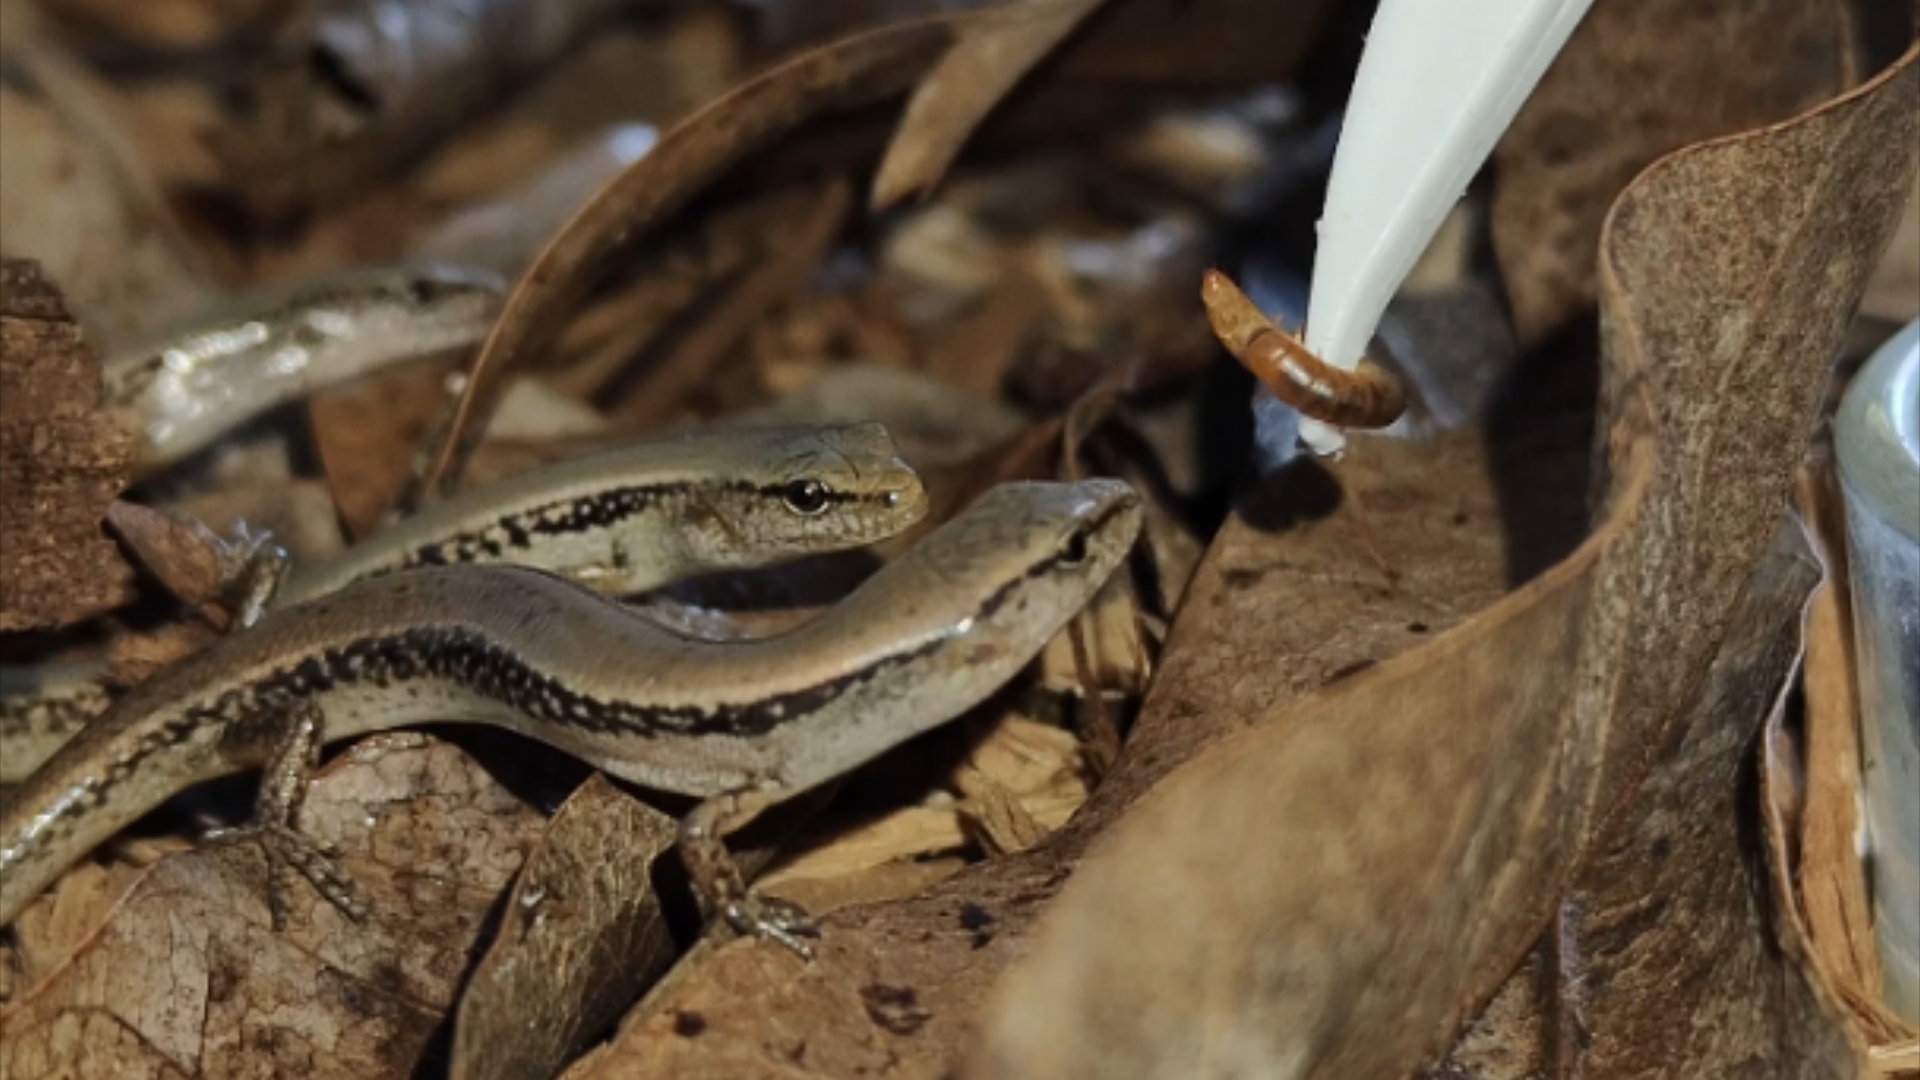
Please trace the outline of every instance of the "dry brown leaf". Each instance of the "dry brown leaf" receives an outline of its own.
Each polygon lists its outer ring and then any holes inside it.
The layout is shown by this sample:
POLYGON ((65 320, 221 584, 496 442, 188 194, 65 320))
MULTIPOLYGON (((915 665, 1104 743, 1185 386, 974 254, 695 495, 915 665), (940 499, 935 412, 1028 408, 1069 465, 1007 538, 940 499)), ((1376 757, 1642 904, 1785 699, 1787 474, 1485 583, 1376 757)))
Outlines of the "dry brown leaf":
MULTIPOLYGON (((1315 44, 1318 31, 1336 5, 1316 0, 1123 0, 1109 4, 1059 57, 1062 72, 1096 83, 1169 83, 1181 86, 1236 87, 1295 79, 1302 59, 1315 44)), ((881 19, 902 19, 952 10, 993 6, 993 0, 780 0, 767 0, 763 32, 770 47, 784 48, 828 34, 843 33, 881 19)))
POLYGON ((1616 196, 1643 167, 1671 150, 1717 135, 1759 127, 1810 107, 1851 85, 1851 19, 1844 3, 1771 0, 1763 3, 1603 0, 1589 11, 1493 152, 1497 183, 1492 205, 1492 239, 1521 346, 1536 346, 1571 317, 1591 309, 1597 300, 1596 259, 1603 219, 1616 196))
POLYGON ((1530 935, 1540 915, 1501 916, 1515 890, 1542 906, 1553 896, 1547 867, 1499 865, 1566 848, 1572 812, 1545 823, 1496 823, 1502 808, 1534 806, 1557 776, 1540 762, 1567 738, 1562 726, 1545 722, 1566 708, 1593 587, 1596 546, 1429 645, 1382 663, 1207 751, 1150 793, 1083 863, 1046 919, 1027 966, 1010 973, 987 1020, 985 1052, 972 1065, 980 1076, 1213 1076, 1240 1070, 1281 1076, 1405 1074, 1456 1016, 1455 980, 1485 964, 1495 979, 1517 955, 1476 963, 1471 951, 1502 931, 1530 935), (1343 1041, 1365 1031, 1361 1047, 1343 1041), (1138 870, 1150 852, 1154 871, 1138 870))
POLYGON ((216 629, 228 629, 231 613, 223 606, 244 573, 245 561, 238 550, 201 521, 184 512, 118 500, 108 507, 107 522, 141 564, 171 595, 197 611, 216 629))
MULTIPOLYGON (((801 899, 809 910, 821 915, 849 903, 897 897, 891 878, 878 884, 885 896, 859 892, 874 882, 848 881, 906 861, 940 869, 917 876, 920 889, 959 870, 964 863, 935 861, 934 856, 959 852, 971 844, 967 818, 978 811, 967 803, 939 797, 839 828, 822 831, 816 839, 783 855, 761 880, 762 886, 783 896, 801 899), (834 897, 830 905, 807 902, 829 892, 834 897)), ((1008 811, 1048 832, 1056 831, 1086 799, 1089 786, 1081 768, 1082 754, 1077 738, 1065 730, 1011 714, 994 720, 990 731, 948 775, 944 783, 971 797, 975 788, 989 788, 1014 804, 1008 811)))
POLYGON ((727 287, 700 319, 638 382, 618 414, 632 426, 644 429, 658 426, 684 407, 687 399, 773 306, 794 293, 813 275, 845 225, 852 198, 851 185, 843 178, 835 178, 822 186, 790 193, 780 201, 784 210, 783 237, 763 259, 727 287))
POLYGON ((315 445, 346 532, 355 538, 371 534, 416 471, 421 444, 448 415, 449 400, 447 381, 455 360, 383 373, 312 396, 307 405, 315 445))
POLYGON ((1862 1075, 1898 1075, 1918 1071, 1915 1066, 1901 1066, 1901 1059, 1919 1045, 1914 1028, 1885 1006, 1877 992, 1870 992, 1847 977, 1811 940, 1802 901, 1791 875, 1795 862, 1792 840, 1803 796, 1801 766, 1789 726, 1791 719, 1785 700, 1767 716, 1759 788, 1766 830, 1764 837, 1771 890, 1765 895, 1771 906, 1781 951, 1795 959, 1822 1005, 1840 1017, 1835 1023, 1858 1050, 1862 1048, 1869 1067, 1862 1075))
POLYGON ((1897 1074, 1901 1045, 1911 1046, 1916 1031, 1881 1001, 1879 964, 1865 864, 1855 841, 1861 785, 1857 701, 1851 645, 1843 502, 1830 455, 1808 465, 1797 484, 1796 501, 1828 574, 1811 602, 1804 627, 1808 647, 1803 674, 1803 723, 1799 742, 1792 737, 1789 709, 1777 706, 1767 721, 1760 781, 1780 935, 1826 1001, 1844 1016, 1840 1025, 1884 1074, 1897 1074))
POLYGON ((1103 586, 1071 626, 1070 631, 1049 641, 1038 659, 1040 684, 1059 693, 1115 695, 1136 699, 1146 691, 1152 671, 1152 656, 1141 621, 1141 603, 1129 578, 1118 575, 1103 586))
POLYGON ((1744 840, 1757 809, 1749 782, 1758 732, 1783 698, 1801 646, 1802 613, 1820 574, 1796 524, 1788 520, 1730 620, 1731 632, 1712 668, 1708 687, 1627 811, 1608 825, 1538 951, 1551 977, 1526 964, 1496 996, 1499 1013, 1490 1008, 1429 1078, 1433 1080, 1490 1080, 1512 1074, 1479 1064, 1534 1056, 1555 1061, 1552 1076, 1689 1078, 1740 1074, 1844 1078, 1855 1062, 1828 1009, 1772 941, 1772 926, 1751 898, 1768 887, 1744 840))
POLYGON ((1864 90, 1782 126, 1674 154, 1641 176, 1614 207, 1604 245, 1608 515, 1577 553, 1459 629, 1212 749, 1152 792, 1078 869, 1023 967, 1000 988, 973 1076, 1205 1076, 1252 1069, 1290 1076, 1404 1076, 1434 1056, 1516 965, 1547 920, 1596 824, 1611 812, 1629 815, 1653 754, 1679 732, 1747 578, 1773 530, 1848 317, 1894 223, 1914 162, 1919 51, 1864 90), (1205 912, 1205 919, 1169 924, 1168 912, 1205 912))
MULTIPOLYGON (((1026 948, 1033 918, 1062 882, 1087 841, 1127 803, 1206 741, 1245 721, 1279 694, 1305 694, 1490 602, 1503 589, 1503 560, 1495 502, 1478 439, 1458 436, 1441 445, 1364 442, 1348 457, 1345 479, 1364 496, 1364 514, 1347 505, 1325 520, 1298 521, 1279 544, 1270 533, 1283 527, 1263 506, 1302 500, 1273 489, 1250 501, 1258 528, 1236 519, 1196 580, 1153 691, 1118 768, 1052 842, 1025 854, 983 863, 896 901, 826 915, 820 956, 800 977, 767 971, 781 960, 749 941, 701 947, 630 1016, 620 1036, 578 1076, 672 1075, 692 1080, 790 1076, 796 1067, 827 1075, 857 1075, 861 1069, 923 1079, 946 1075, 972 1031, 976 1013, 1002 967, 1026 948), (878 1026, 862 1006, 861 989, 873 985, 910 989, 928 1018, 908 1037, 878 1026), (707 1022, 697 1037, 674 1035, 674 1016, 699 1015, 707 1022), (1369 548, 1400 575, 1391 588, 1379 564, 1355 554, 1369 548)), ((1327 493, 1324 473, 1302 483, 1312 504, 1327 493)))
POLYGON ((620 381, 657 342, 665 342, 682 322, 692 322, 702 299, 723 303, 733 282, 750 273, 756 264, 779 257, 779 245, 792 231, 795 219, 811 201, 807 187, 791 186, 740 199, 706 214, 689 215, 681 226, 664 228, 638 266, 622 268, 621 281, 570 321, 553 346, 556 353, 567 358, 553 377, 557 386, 586 400, 603 400, 616 395, 620 381))
POLYGON ((480 438, 510 374, 552 341, 566 320, 613 264, 740 160, 774 142, 802 122, 824 112, 866 104, 900 92, 920 77, 966 20, 965 16, 931 19, 860 35, 806 54, 758 76, 671 129, 649 154, 601 190, 556 236, 517 283, 492 334, 469 369, 470 377, 454 423, 435 452, 421 491, 429 498, 449 488, 480 438))
POLYGON ((544 1080, 557 1074, 601 1029, 607 1028, 674 959, 675 948, 652 884, 655 863, 675 842, 677 823, 595 774, 557 810, 538 846, 531 852, 505 907, 500 933, 466 984, 456 1021, 451 1071, 454 1080, 544 1080))
POLYGON ((362 891, 372 913, 365 923, 352 924, 296 876, 290 884, 291 922, 284 933, 271 930, 264 901, 265 861, 250 843, 213 844, 157 863, 70 959, 0 1012, 0 1074, 21 1077, 52 1075, 133 1076, 168 1067, 202 1079, 287 1075, 360 1080, 412 1076, 459 984, 484 917, 534 838, 542 820, 456 747, 415 735, 371 739, 351 749, 318 775, 299 814, 300 830, 339 853, 339 864, 362 891))
POLYGON ((916 89, 871 186, 870 205, 875 210, 888 208, 905 196, 935 186, 983 119, 1039 61, 1107 0, 1018 0, 989 10, 965 27, 956 42, 916 89))
MULTIPOLYGON (((838 859, 820 876, 784 875, 765 884, 767 892, 800 905, 806 910, 820 916, 851 906, 898 901, 924 892, 967 868, 971 860, 962 855, 922 856, 902 860, 889 853, 882 857, 870 857, 842 862, 838 859), (863 863, 862 867, 846 865, 855 861, 863 863)), ((682 963, 695 969, 707 953, 703 946, 682 963)), ((921 832, 912 844, 918 848, 927 833, 921 832)), ((616 1061, 623 1055, 618 1049, 609 1052, 616 1061)), ((644 1014, 644 1005, 635 1015, 644 1014)))
POLYGON ((89 862, 78 865, 60 880, 48 903, 37 904, 24 911, 12 929, 21 985, 29 986, 43 978, 76 950, 102 925, 112 905, 125 895, 146 867, 119 860, 106 864, 89 862))
POLYGON ((167 624, 149 632, 120 634, 112 639, 107 649, 109 680, 115 686, 132 686, 144 681, 160 670, 191 654, 207 647, 223 635, 203 621, 181 621, 167 624))
POLYGON ((130 596, 131 569, 99 527, 110 503, 128 483, 133 444, 128 432, 98 405, 101 381, 98 363, 67 310, 57 286, 29 259, 0 262, 0 398, 7 406, 0 418, 0 536, 0 631, 68 625, 118 606, 130 596))
MULTIPOLYGON (((799 900, 814 914, 824 914, 852 902, 870 902, 881 897, 848 894, 871 885, 848 881, 890 866, 917 865, 927 870, 914 878, 921 889, 964 868, 964 860, 944 860, 940 857, 966 850, 976 840, 969 817, 978 810, 968 804, 948 803, 944 805, 907 807, 844 830, 831 833, 816 846, 795 851, 760 882, 770 893, 799 900), (835 899, 829 904, 816 904, 809 899, 831 891, 835 899)), ((1037 793, 1009 801, 1011 809, 1042 834, 1059 829, 1084 800, 1084 792, 1071 794, 1037 793)))

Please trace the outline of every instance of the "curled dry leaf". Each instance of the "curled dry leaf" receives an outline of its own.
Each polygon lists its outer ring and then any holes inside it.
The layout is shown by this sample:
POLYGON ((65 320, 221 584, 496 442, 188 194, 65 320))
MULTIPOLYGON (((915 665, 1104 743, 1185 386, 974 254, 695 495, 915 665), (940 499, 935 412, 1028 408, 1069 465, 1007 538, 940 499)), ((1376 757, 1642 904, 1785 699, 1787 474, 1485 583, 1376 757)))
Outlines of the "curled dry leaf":
POLYGON ((1853 1075, 1854 1060, 1826 1002, 1817 1000, 1791 954, 1777 949, 1766 910, 1751 901, 1767 887, 1746 843, 1757 808, 1748 779, 1765 718, 1784 700, 1802 650, 1802 614, 1820 573, 1794 522, 1788 521, 1775 548, 1756 570, 1699 700, 1633 800, 1605 827, 1561 910, 1557 930, 1555 1037, 1569 1075, 1685 1078, 1739 1073, 1841 1078, 1853 1075))
POLYGON ((1796 505, 1827 575, 1810 602, 1804 628, 1806 643, 1799 724, 1785 701, 1767 718, 1760 782, 1780 936, 1805 965, 1809 980, 1843 1017, 1839 1026, 1881 1066, 1878 1056, 1903 1043, 1912 1046, 1916 1031, 1881 1001, 1879 958, 1875 941, 1867 868, 1857 842, 1861 784, 1857 689, 1853 664, 1844 509, 1837 472, 1830 455, 1812 461, 1798 479, 1796 505))
POLYGON ((412 1075, 459 986, 482 921, 540 827, 541 819, 457 748, 417 735, 367 740, 318 775, 299 814, 301 831, 339 852, 339 865, 363 891, 372 913, 365 923, 351 924, 296 875, 289 883, 292 917, 286 932, 271 930, 264 898, 265 863, 255 845, 214 843, 156 863, 70 959, 0 1012, 0 1076, 41 1077, 85 1061, 90 1075, 239 1077, 291 1075, 348 1080, 412 1075))
POLYGON ((557 1074, 600 1030, 607 1028, 672 961, 676 950, 652 883, 655 863, 675 842, 677 823, 595 774, 562 805, 529 857, 506 904, 500 932, 467 983, 456 1020, 451 1075, 457 1080, 544 1080, 557 1074))
POLYGON ((933 186, 950 166, 973 131, 1012 87, 1106 0, 1023 0, 991 9, 965 27, 957 41, 915 91, 874 180, 869 202, 874 209, 885 209, 907 195, 933 186))
POLYGON ((453 424, 435 449, 421 492, 429 498, 450 489, 481 436, 511 373, 544 348, 615 261, 746 156, 773 143, 802 122, 824 112, 867 104, 901 92, 919 78, 970 17, 933 18, 862 34, 810 52, 758 76, 677 125, 650 152, 604 188, 561 230, 517 283, 491 336, 470 368, 470 377, 453 424))
POLYGON ((1050 913, 1036 947, 999 990, 971 1076, 1193 1077, 1257 1070, 1283 1076, 1404 1076, 1432 1058, 1526 954, 1608 815, 1633 815, 1653 751, 1677 735, 1730 622, 1737 598, 1773 531, 1848 317, 1892 227, 1913 166, 1919 51, 1865 89, 1785 125, 1674 154, 1641 176, 1614 207, 1602 249, 1607 430, 1605 518, 1575 554, 1456 630, 1213 748, 1151 793, 1084 863, 1050 913), (1169 922, 1169 911, 1207 916, 1169 922))
POLYGON ((1597 300, 1596 259, 1603 219, 1616 196, 1641 169, 1667 152, 1701 140, 1774 122, 1828 99, 1851 83, 1852 19, 1845 4, 1796 0, 1748 2, 1661 0, 1652 4, 1594 4, 1493 152, 1497 181, 1492 203, 1491 238, 1520 344, 1532 348, 1575 315, 1590 310, 1597 300))
POLYGON ((1750 899, 1766 890, 1762 867, 1745 845, 1755 807, 1748 779, 1759 729, 1783 704, 1802 645, 1803 614, 1820 573, 1795 521, 1787 520, 1742 597, 1701 697, 1660 755, 1639 796, 1606 826, 1531 964, 1522 964, 1444 1062, 1426 1075, 1433 1080, 1487 1080, 1508 1075, 1499 1062, 1554 1060, 1562 1075, 1586 1077, 1685 1077, 1754 1074, 1838 1078, 1851 1075, 1854 1060, 1829 1010, 1773 941, 1765 910, 1750 899))
POLYGON ((0 420, 0 536, 0 631, 67 625, 116 607, 128 597, 132 571, 99 528, 110 502, 128 483, 133 446, 130 434, 98 406, 101 382, 97 357, 87 347, 58 290, 34 261, 9 259, 0 265, 0 398, 8 405, 0 420))

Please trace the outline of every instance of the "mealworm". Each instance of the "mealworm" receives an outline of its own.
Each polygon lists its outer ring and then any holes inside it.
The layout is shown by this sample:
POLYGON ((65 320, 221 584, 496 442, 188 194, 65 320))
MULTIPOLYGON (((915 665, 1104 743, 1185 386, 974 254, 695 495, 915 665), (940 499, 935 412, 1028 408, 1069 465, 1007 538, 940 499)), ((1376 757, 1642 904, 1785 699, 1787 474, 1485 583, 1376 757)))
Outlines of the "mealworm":
POLYGON ((1353 372, 1327 364, 1263 314, 1231 278, 1211 268, 1204 274, 1201 297, 1214 333, 1229 352, 1286 403, 1307 417, 1345 428, 1383 428, 1394 422, 1405 410, 1406 398, 1397 378, 1386 369, 1363 357, 1353 372))

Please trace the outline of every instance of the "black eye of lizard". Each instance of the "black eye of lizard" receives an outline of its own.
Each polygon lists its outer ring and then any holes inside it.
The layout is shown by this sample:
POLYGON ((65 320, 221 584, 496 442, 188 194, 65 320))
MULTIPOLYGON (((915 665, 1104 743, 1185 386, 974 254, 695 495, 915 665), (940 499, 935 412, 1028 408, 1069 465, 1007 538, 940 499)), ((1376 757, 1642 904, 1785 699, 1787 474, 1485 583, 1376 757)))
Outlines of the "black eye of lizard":
POLYGON ((782 491, 783 500, 789 508, 800 514, 809 516, 819 514, 827 508, 829 500, 829 493, 827 487, 818 481, 810 479, 800 479, 789 482, 782 491))
POLYGON ((441 283, 428 278, 416 276, 408 279, 404 285, 409 301, 420 306, 431 303, 440 298, 442 291, 441 283))

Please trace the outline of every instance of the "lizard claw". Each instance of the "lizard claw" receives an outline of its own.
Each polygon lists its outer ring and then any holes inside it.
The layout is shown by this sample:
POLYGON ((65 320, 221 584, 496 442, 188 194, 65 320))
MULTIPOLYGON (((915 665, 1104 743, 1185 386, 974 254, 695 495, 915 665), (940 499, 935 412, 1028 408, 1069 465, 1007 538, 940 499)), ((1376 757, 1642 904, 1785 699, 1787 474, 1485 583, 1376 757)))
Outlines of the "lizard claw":
POLYGON ((289 914, 287 869, 295 870, 350 921, 361 922, 368 916, 368 909, 353 882, 339 869, 328 851, 289 827, 275 824, 256 824, 208 832, 204 839, 210 844, 250 843, 259 846, 268 863, 267 900, 272 926, 275 931, 285 931, 289 914))
POLYGON ((813 949, 803 938, 819 938, 819 925, 802 907, 787 901, 750 892, 740 898, 724 904, 722 913, 726 920, 736 931, 780 944, 807 960, 813 959, 813 949))

